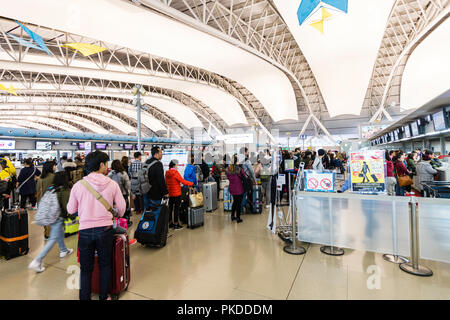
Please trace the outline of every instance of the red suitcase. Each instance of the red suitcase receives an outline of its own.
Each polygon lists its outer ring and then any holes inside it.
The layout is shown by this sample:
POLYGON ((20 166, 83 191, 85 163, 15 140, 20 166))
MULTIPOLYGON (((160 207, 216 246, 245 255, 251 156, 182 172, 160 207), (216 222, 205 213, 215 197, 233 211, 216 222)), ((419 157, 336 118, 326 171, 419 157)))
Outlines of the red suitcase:
MULTIPOLYGON (((110 288, 110 294, 112 299, 117 299, 120 293, 128 288, 130 280, 130 263, 128 234, 116 234, 114 236, 113 253, 112 276, 110 288)), ((100 293, 99 278, 99 270, 97 256, 95 258, 94 268, 92 278, 91 293, 100 293)))

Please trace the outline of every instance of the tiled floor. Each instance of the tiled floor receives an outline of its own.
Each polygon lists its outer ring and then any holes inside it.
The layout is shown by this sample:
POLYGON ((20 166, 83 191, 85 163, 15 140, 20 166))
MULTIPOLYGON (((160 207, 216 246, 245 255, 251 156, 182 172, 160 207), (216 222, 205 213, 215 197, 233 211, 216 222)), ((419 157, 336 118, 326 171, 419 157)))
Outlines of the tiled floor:
MULTIPOLYGON (((213 213, 207 213, 204 227, 193 230, 185 229, 173 233, 164 249, 145 248, 138 244, 131 246, 131 281, 128 291, 120 295, 120 299, 309 299, 450 299, 450 265, 432 261, 422 261, 435 272, 431 278, 422 278, 403 273, 396 265, 385 262, 380 254, 357 251, 346 249, 345 256, 335 257, 322 254, 318 245, 303 244, 307 249, 307 254, 299 256, 287 255, 282 249, 284 244, 277 236, 266 230, 267 214, 243 216, 244 222, 240 224, 231 223, 228 215, 220 209, 213 213), (367 268, 375 268, 379 275, 379 281, 374 281, 367 268)), ((75 288, 77 264, 75 255, 60 260, 57 247, 53 248, 44 261, 47 269, 41 274, 37 274, 26 267, 44 245, 42 227, 30 224, 30 251, 29 255, 9 260, 0 260, 0 299, 78 299, 78 292, 75 288)), ((76 248, 77 236, 66 238, 67 247, 76 248)), ((130 231, 132 236, 138 217, 133 216, 134 224, 130 231)))

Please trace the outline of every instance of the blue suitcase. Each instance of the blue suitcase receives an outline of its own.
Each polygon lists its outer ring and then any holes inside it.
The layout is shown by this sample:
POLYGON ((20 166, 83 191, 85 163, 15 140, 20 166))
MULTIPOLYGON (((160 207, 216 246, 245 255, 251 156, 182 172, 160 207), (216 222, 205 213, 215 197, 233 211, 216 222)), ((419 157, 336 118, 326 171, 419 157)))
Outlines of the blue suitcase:
POLYGON ((232 196, 229 192, 229 189, 227 185, 223 190, 223 203, 224 211, 232 211, 232 206, 233 200, 232 196))
POLYGON ((140 220, 134 235, 134 238, 140 243, 144 245, 162 247, 166 245, 168 231, 169 217, 169 209, 166 202, 158 206, 148 207, 144 212, 140 220))

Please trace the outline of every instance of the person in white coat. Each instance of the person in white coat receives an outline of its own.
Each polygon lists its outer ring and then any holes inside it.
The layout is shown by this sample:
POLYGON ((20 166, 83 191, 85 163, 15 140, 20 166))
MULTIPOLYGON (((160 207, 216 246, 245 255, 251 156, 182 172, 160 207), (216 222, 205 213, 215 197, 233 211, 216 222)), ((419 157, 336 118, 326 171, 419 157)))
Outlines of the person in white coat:
POLYGON ((115 181, 119 186, 123 196, 126 202, 126 210, 123 217, 127 219, 128 227, 129 227, 133 224, 130 220, 131 211, 129 201, 129 197, 131 190, 131 183, 128 174, 123 167, 121 161, 116 159, 112 162, 111 167, 111 171, 108 175, 108 177, 115 181))

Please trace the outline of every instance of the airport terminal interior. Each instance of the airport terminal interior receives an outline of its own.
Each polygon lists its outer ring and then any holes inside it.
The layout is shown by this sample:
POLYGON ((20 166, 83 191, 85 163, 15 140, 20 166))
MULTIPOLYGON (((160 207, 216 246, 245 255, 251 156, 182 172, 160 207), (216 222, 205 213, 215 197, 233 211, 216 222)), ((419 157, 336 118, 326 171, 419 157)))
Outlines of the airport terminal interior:
POLYGON ((15 0, 2 5, 0 12, 0 300, 346 300, 450 300, 450 0, 199 0, 15 0))

